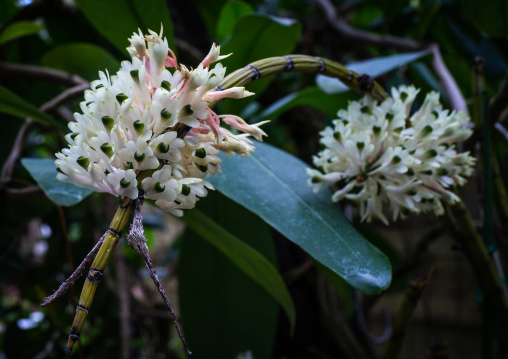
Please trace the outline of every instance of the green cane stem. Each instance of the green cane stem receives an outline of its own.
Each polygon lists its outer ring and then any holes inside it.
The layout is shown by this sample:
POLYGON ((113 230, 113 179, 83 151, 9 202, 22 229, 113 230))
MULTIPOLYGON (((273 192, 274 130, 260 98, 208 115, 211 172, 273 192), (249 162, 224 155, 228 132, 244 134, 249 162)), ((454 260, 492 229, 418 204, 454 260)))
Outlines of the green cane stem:
POLYGON ((80 336, 98 284, 102 278, 106 266, 110 259, 122 232, 129 222, 134 209, 134 201, 127 198, 125 198, 119 206, 115 214, 103 243, 100 248, 92 264, 84 285, 82 290, 67 344, 66 351, 70 353, 80 336))
MULTIPOLYGON (((368 75, 360 75, 333 61, 326 59, 304 55, 289 55, 284 57, 273 57, 254 62, 247 66, 232 73, 223 80, 219 86, 222 90, 236 86, 244 86, 251 82, 268 76, 291 71, 313 73, 318 73, 328 76, 337 78, 350 88, 362 94, 369 93, 380 102, 388 96, 383 88, 368 75)), ((134 209, 134 201, 125 197, 117 210, 107 234, 94 260, 82 290, 66 348, 67 352, 71 352, 82 331, 88 311, 91 306, 98 283, 102 277, 105 268, 117 244, 122 232, 128 224, 134 209)), ((183 138, 190 128, 182 124, 178 124, 171 130, 179 132, 179 137, 183 138)), ((152 174, 155 170, 147 170, 136 174, 138 183, 152 174)), ((219 101, 209 103, 209 108, 213 108, 219 101)))
POLYGON ((432 275, 433 267, 429 272, 426 277, 421 280, 415 281, 411 281, 399 307, 397 315, 394 322, 392 333, 388 341, 383 358, 384 359, 393 359, 397 358, 402 347, 407 329, 411 320, 414 311, 421 295, 429 283, 432 275))

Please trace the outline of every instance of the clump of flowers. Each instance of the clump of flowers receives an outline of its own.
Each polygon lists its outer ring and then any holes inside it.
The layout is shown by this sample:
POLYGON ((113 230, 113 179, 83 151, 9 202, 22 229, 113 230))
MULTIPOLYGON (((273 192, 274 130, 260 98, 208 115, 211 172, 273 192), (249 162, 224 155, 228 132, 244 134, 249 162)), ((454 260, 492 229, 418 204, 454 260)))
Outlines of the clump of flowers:
POLYGON ((210 102, 226 98, 242 98, 253 94, 240 87, 235 87, 223 90, 218 87, 224 77, 226 69, 219 63, 211 69, 211 64, 228 56, 220 56, 220 47, 213 45, 209 53, 196 69, 190 69, 178 63, 165 38, 149 30, 149 35, 135 34, 129 39, 131 45, 128 50, 133 60, 122 62, 120 70, 114 76, 99 71, 99 80, 91 82, 91 90, 85 91, 85 100, 80 105, 82 112, 74 115, 76 121, 68 125, 72 132, 65 137, 70 146, 57 153, 58 179, 97 191, 134 199, 138 197, 138 188, 143 189, 147 198, 153 199, 160 208, 178 216, 182 215, 182 210, 193 208, 198 198, 206 196, 208 189, 214 189, 204 178, 208 175, 215 175, 220 169, 218 153, 223 150, 228 156, 235 153, 245 156, 255 149, 247 136, 252 136, 259 140, 266 134, 259 128, 259 124, 249 125, 239 117, 231 115, 219 116, 209 108, 210 102), (221 126, 221 121, 244 133, 237 136, 221 126))
POLYGON ((444 213, 441 199, 451 204, 461 200, 449 189, 453 184, 464 185, 466 177, 471 175, 475 160, 467 153, 458 153, 454 144, 468 138, 472 133, 468 116, 462 112, 450 112, 441 107, 438 93, 430 92, 419 109, 411 116, 411 107, 419 91, 412 86, 401 86, 392 90, 392 96, 379 104, 368 95, 358 101, 350 102, 347 110, 340 110, 332 127, 327 127, 321 133, 321 143, 324 148, 312 159, 318 170, 310 169, 306 170, 311 177, 308 184, 314 187, 314 192, 330 186, 333 192, 332 199, 335 203, 346 198, 359 205, 363 220, 369 221, 375 216, 388 225, 388 221, 383 212, 383 204, 387 203, 392 212, 394 221, 399 215, 404 218, 410 212, 415 213, 433 211, 439 215, 444 213))

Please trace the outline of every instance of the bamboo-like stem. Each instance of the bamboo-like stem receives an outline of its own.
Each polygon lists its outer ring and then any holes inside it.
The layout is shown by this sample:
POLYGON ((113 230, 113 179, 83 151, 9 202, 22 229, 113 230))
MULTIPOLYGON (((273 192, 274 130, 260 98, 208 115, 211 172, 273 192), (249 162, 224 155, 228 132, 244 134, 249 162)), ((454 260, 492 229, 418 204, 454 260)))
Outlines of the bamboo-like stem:
POLYGON ((409 324, 419 299, 424 290, 429 283, 433 272, 433 268, 431 268, 428 274, 423 279, 416 281, 411 281, 402 301, 395 319, 393 330, 384 353, 383 359, 393 359, 397 358, 402 347, 407 328, 409 324))
POLYGON ((92 264, 84 285, 81 294, 70 333, 66 349, 67 352, 71 352, 75 343, 79 338, 81 333, 98 284, 102 278, 104 269, 109 261, 123 230, 129 222, 134 209, 134 201, 126 197, 118 207, 105 238, 92 264))
MULTIPOLYGON (((218 88, 225 89, 236 86, 244 86, 251 82, 264 77, 284 72, 294 71, 314 73, 320 73, 332 77, 336 77, 353 90, 363 94, 369 93, 376 99, 380 101, 388 96, 384 89, 368 75, 360 75, 333 61, 305 55, 289 55, 284 57, 273 57, 254 62, 247 66, 232 73, 222 81, 218 88)), ((103 272, 123 231, 127 225, 133 212, 135 201, 125 198, 118 208, 109 228, 105 238, 93 263, 82 290, 67 344, 66 351, 71 352, 82 331, 87 314, 92 302, 98 283, 103 276, 103 272)), ((177 124, 172 130, 177 132, 180 138, 183 138, 190 128, 182 124, 177 124)), ((154 170, 148 170, 137 173, 137 179, 138 183, 151 174, 154 170)), ((210 109, 214 107, 218 101, 209 104, 210 109)), ((181 336, 184 345, 183 336, 181 336)))
POLYGON ((508 343, 505 338, 508 338, 508 303, 503 291, 502 284, 497 272, 494 264, 491 260, 485 244, 477 231, 472 218, 469 212, 465 207, 463 201, 447 207, 447 211, 456 222, 461 234, 455 237, 468 258, 485 299, 485 304, 486 308, 494 313, 496 320, 495 324, 497 333, 498 343, 501 353, 501 357, 508 358, 508 343))

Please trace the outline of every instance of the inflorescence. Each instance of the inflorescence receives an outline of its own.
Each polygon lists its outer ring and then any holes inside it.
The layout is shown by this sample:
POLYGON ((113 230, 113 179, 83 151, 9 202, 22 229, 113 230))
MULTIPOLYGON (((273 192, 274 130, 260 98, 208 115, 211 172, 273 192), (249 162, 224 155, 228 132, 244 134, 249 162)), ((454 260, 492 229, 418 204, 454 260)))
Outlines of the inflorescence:
POLYGON ((99 71, 99 80, 91 82, 91 90, 85 91, 85 100, 80 105, 82 112, 74 115, 76 121, 69 124, 71 132, 65 137, 70 146, 57 153, 58 179, 92 189, 98 192, 107 192, 119 197, 137 198, 139 189, 143 189, 146 198, 153 199, 160 208, 181 217, 183 210, 193 208, 198 198, 206 196, 208 190, 214 187, 204 179, 208 175, 215 175, 220 169, 218 153, 223 150, 229 157, 235 152, 244 157, 254 150, 249 135, 261 141, 265 134, 259 127, 262 123, 250 125, 237 116, 229 115, 218 116, 209 106, 210 102, 225 98, 242 98, 253 94, 240 87, 235 87, 224 90, 217 87, 223 80, 226 69, 219 63, 212 69, 210 65, 228 56, 220 56, 220 47, 213 45, 209 53, 196 69, 189 69, 178 63, 165 38, 149 30, 149 35, 135 34, 129 39, 131 46, 127 48, 133 60, 122 62, 120 70, 114 76, 99 71), (244 133, 237 135, 220 126, 221 121, 244 133))
POLYGON ((469 153, 458 153, 454 144, 468 138, 472 133, 468 116, 462 112, 450 112, 441 107, 438 93, 432 92, 427 95, 420 109, 411 116, 411 107, 419 91, 410 85, 392 89, 392 96, 379 104, 368 95, 358 101, 350 102, 347 110, 340 110, 332 127, 327 127, 321 133, 321 143, 324 148, 315 156, 313 161, 318 170, 308 169, 309 185, 313 186, 315 192, 330 186, 333 192, 332 200, 336 202, 346 199, 359 205, 362 219, 369 221, 375 216, 388 225, 388 220, 383 213, 383 204, 387 202, 395 221, 399 215, 404 218, 408 213, 432 211, 439 215, 444 213, 441 199, 451 204, 461 200, 449 189, 453 184, 463 185, 466 177, 471 175, 475 160, 469 153))

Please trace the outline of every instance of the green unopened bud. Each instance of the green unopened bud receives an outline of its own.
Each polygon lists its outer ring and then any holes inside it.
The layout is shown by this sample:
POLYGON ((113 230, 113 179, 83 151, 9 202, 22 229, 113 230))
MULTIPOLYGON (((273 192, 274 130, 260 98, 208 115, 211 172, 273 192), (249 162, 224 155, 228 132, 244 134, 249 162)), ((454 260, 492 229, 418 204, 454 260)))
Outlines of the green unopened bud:
POLYGON ((200 171, 204 173, 207 172, 208 168, 208 166, 207 165, 203 165, 196 163, 193 164, 200 170, 200 171))
POLYGON ((337 131, 333 133, 333 135, 334 139, 338 141, 338 142, 342 142, 342 136, 341 132, 337 131))
POLYGON ((356 146, 359 151, 362 151, 365 147, 365 143, 363 142, 358 142, 357 141, 356 146))
POLYGON ((197 148, 195 152, 195 156, 199 158, 205 158, 206 156, 206 152, 204 148, 197 148))
POLYGON ((403 127, 399 127, 395 129, 394 130, 395 133, 399 133, 400 135, 401 131, 402 133, 403 127))
POLYGON ((394 119, 394 115, 390 113, 387 113, 385 116, 386 120, 389 122, 390 122, 394 119))
POLYGON ((159 193, 160 193, 164 192, 165 188, 165 186, 161 185, 160 182, 156 182, 154 186, 154 190, 159 193))
POLYGON ((342 122, 343 122, 345 126, 349 124, 349 121, 347 120, 342 120, 342 122))
POLYGON ((166 144, 162 142, 157 145, 156 150, 160 152, 161 153, 167 153, 169 149, 169 144, 166 144))
POLYGON ((431 170, 424 170, 426 171, 421 171, 421 174, 431 176, 433 175, 433 171, 431 170))
POLYGON ((96 86, 95 89, 96 90, 97 90, 104 87, 104 85, 100 84, 96 86))
POLYGON ((425 137, 433 132, 433 130, 432 126, 428 125, 426 126, 421 130, 420 135, 421 137, 425 137))
POLYGON ((108 116, 103 116, 102 118, 102 122, 106 129, 110 132, 114 125, 114 119, 108 116))
POLYGON ((415 175, 415 171, 411 168, 408 168, 407 172, 405 174, 409 176, 413 176, 415 175))
POLYGON ((120 186, 123 188, 127 188, 129 187, 131 182, 126 180, 126 178, 122 178, 120 181, 120 186))
POLYGON ((190 194, 191 190, 191 189, 188 185, 184 184, 182 186, 182 192, 181 190, 182 195, 188 196, 190 194))
POLYGON ((441 146, 442 146, 446 149, 445 150, 449 149, 450 145, 449 144, 445 142, 446 143, 442 143, 438 145, 441 146))
POLYGON ((137 134, 141 134, 143 131, 145 125, 140 121, 138 120, 133 123, 133 126, 137 134))
POLYGON ((429 158, 433 158, 437 156, 438 154, 438 152, 434 149, 430 149, 425 152, 425 157, 429 158))
POLYGON ((381 132, 381 127, 377 126, 374 126, 373 129, 373 133, 377 136, 379 136, 381 132))
POLYGON ((417 193, 418 192, 414 189, 410 189, 406 191, 406 194, 410 196, 415 196, 417 193))
POLYGON ((172 113, 170 112, 165 108, 161 110, 161 116, 164 120, 168 120, 172 117, 172 113))
POLYGON ((439 113, 438 112, 434 110, 433 112, 432 110, 432 115, 437 119, 439 117, 439 113))
POLYGON ((392 159, 392 163, 395 164, 399 164, 401 162, 401 158, 398 156, 394 156, 392 159))
POLYGON ((109 143, 105 143, 99 147, 108 157, 111 157, 113 154, 113 150, 110 144, 109 143))
POLYGON ((81 156, 77 159, 77 163, 82 167, 85 169, 87 169, 89 165, 90 162, 89 159, 83 156, 81 156))
POLYGON ((126 100, 128 99, 128 96, 123 93, 120 93, 116 95, 116 97, 117 101, 121 104, 126 100))
POLYGON ((449 171, 444 168, 439 168, 437 171, 437 175, 440 176, 447 176, 449 173, 449 171))
POLYGON ((141 154, 137 152, 135 152, 134 157, 134 158, 137 162, 141 162, 144 161, 145 157, 145 153, 141 153, 141 154))
POLYGON ((312 183, 315 184, 320 183, 322 180, 322 178, 318 176, 313 176, 311 180, 312 183))
POLYGON ((161 88, 162 88, 168 91, 169 92, 171 88, 171 86, 169 82, 165 80, 164 79, 161 83, 161 88))
POLYGON ((187 105, 185 105, 180 111, 180 117, 185 117, 190 116, 195 112, 191 109, 191 105, 189 104, 187 105))
POLYGON ((408 97, 408 94, 405 92, 401 92, 400 95, 400 97, 403 103, 408 97))
POLYGON ((368 106, 363 106, 360 111, 364 114, 366 114, 371 115, 372 113, 371 108, 368 106))
POLYGON ((131 70, 130 73, 131 76, 136 83, 140 82, 139 81, 139 70, 131 70))
POLYGON ((126 169, 133 169, 133 165, 132 162, 126 162, 126 166, 125 164, 126 169))

